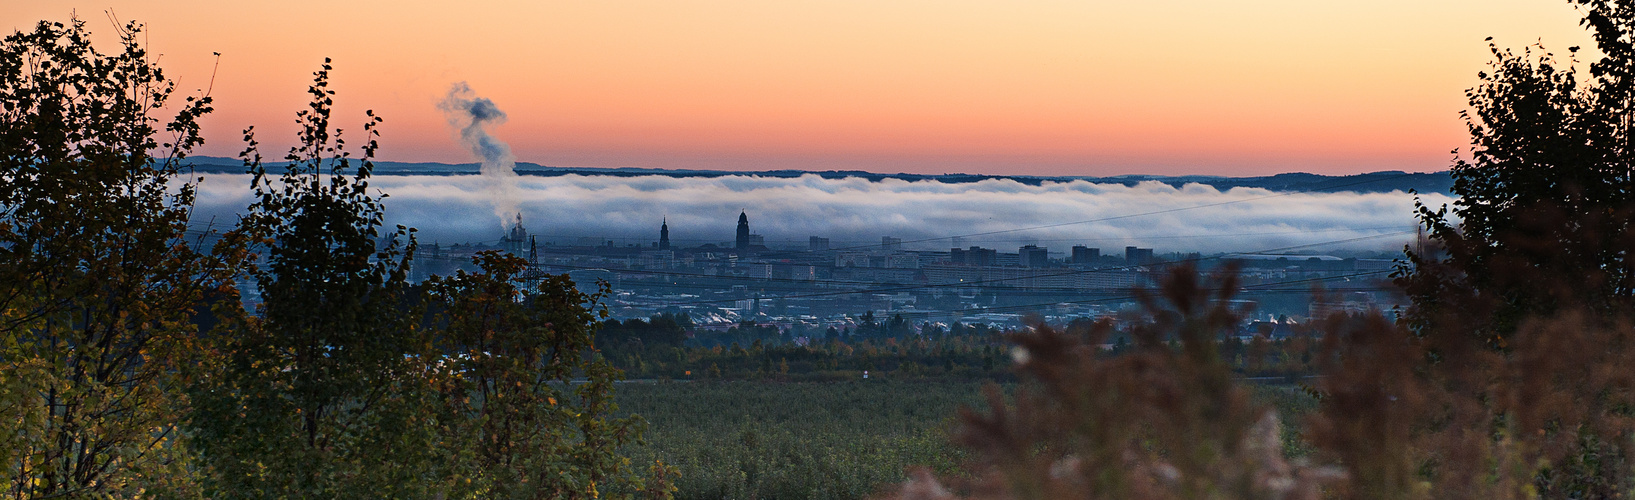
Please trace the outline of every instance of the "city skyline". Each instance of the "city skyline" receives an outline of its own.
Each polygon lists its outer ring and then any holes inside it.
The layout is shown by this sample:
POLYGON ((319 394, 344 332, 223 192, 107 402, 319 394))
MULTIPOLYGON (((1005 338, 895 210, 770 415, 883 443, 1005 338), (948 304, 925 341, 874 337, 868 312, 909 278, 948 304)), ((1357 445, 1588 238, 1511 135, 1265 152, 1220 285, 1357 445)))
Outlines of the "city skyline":
POLYGON ((146 22, 145 38, 184 93, 210 88, 218 110, 202 120, 207 141, 198 153, 231 156, 241 149, 240 130, 253 124, 269 151, 288 145, 294 129, 288 114, 301 107, 307 82, 325 56, 336 59, 337 124, 362 123, 364 108, 384 116, 381 157, 406 161, 470 162, 437 104, 457 82, 497 104, 510 120, 493 132, 513 145, 517 159, 555 166, 762 169, 854 169, 880 172, 1032 174, 1040 175, 1350 173, 1384 170, 1431 171, 1447 168, 1449 151, 1468 142, 1458 113, 1490 56, 1483 38, 1517 49, 1538 40, 1560 54, 1569 46, 1592 46, 1567 2, 1462 0, 1319 3, 1290 1, 1125 3, 871 2, 672 4, 668 3, 578 4, 471 2, 462 5, 287 2, 246 4, 180 0, 84 4, 74 0, 49 0, 0 6, 0 28, 27 29, 39 19, 64 20, 75 11, 102 40, 116 37, 109 16, 146 22))
POLYGON ((660 221, 656 242, 622 245, 609 241, 587 241, 577 245, 540 246, 518 218, 499 246, 430 244, 415 261, 409 280, 416 281, 461 270, 476 272, 471 259, 481 251, 500 250, 525 259, 534 275, 565 274, 589 294, 604 282, 612 292, 607 304, 616 319, 648 318, 660 314, 682 314, 704 328, 723 329, 748 321, 818 329, 855 324, 857 310, 883 310, 888 315, 941 324, 964 321, 1015 326, 1027 311, 1051 311, 1057 321, 1104 315, 1130 301, 1129 288, 1149 285, 1173 266, 1231 267, 1250 282, 1247 295, 1268 298, 1276 304, 1258 311, 1267 314, 1303 313, 1332 306, 1365 311, 1382 308, 1379 279, 1393 270, 1398 261, 1387 255, 1336 256, 1301 252, 1206 254, 1126 246, 1121 253, 1078 244, 1055 258, 1047 248, 1030 242, 1013 253, 974 245, 929 251, 905 248, 903 239, 883 235, 877 244, 832 248, 826 238, 812 236, 807 248, 767 248, 753 231, 746 211, 738 212, 735 242, 670 247, 667 217, 660 221), (1349 294, 1353 300, 1332 303, 1274 298, 1292 290, 1278 286, 1315 283, 1349 294))

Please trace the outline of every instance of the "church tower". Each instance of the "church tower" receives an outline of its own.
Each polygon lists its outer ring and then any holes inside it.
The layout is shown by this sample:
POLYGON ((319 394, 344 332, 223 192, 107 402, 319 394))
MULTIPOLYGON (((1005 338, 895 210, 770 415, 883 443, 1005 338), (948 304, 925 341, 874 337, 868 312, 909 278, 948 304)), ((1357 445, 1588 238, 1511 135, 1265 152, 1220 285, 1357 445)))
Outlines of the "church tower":
POLYGON ((512 255, 518 257, 524 257, 529 247, 530 238, 526 230, 523 226, 520 211, 516 216, 515 222, 507 233, 503 234, 501 240, 501 248, 512 255))
POLYGON ((741 212, 737 225, 736 238, 736 248, 740 250, 747 250, 750 244, 750 233, 749 224, 747 218, 747 213, 741 212))
POLYGON ((660 235, 658 245, 658 250, 669 250, 670 248, 669 231, 667 225, 667 218, 661 220, 661 224, 660 235))

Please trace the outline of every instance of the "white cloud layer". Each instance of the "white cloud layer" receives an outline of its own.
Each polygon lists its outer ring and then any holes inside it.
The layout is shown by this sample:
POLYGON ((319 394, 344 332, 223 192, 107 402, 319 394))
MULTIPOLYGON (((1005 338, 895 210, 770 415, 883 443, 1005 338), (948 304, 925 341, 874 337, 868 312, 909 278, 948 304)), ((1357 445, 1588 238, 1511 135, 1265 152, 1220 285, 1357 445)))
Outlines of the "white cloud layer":
MULTIPOLYGON (((1121 254, 1123 246, 1151 247, 1161 254, 1174 251, 1251 252, 1307 245, 1301 251, 1398 250, 1411 239, 1413 196, 1406 193, 1282 193, 1253 188, 1218 189, 1193 183, 1178 189, 1155 181, 1132 186, 1083 182, 1046 182, 1036 187, 1009 180, 989 180, 973 183, 822 178, 811 174, 796 179, 744 176, 689 178, 662 176, 625 177, 568 175, 556 177, 525 176, 518 180, 522 195, 519 207, 528 231, 556 244, 605 241, 646 246, 657 239, 660 218, 668 218, 673 243, 684 247, 733 241, 738 210, 747 210, 753 232, 763 235, 770 247, 805 247, 809 235, 831 238, 833 247, 878 244, 882 235, 902 238, 906 249, 948 249, 958 235, 962 246, 978 245, 1013 252, 1020 244, 1035 243, 1058 254, 1080 244, 1103 249, 1103 254, 1121 254)), ((487 181, 479 176, 379 176, 371 179, 371 187, 385 191, 388 223, 417 227, 422 243, 496 242, 502 228, 487 181)), ((198 214, 229 222, 251 202, 248 175, 211 174, 201 185, 198 214)), ((1448 195, 1421 194, 1427 206, 1452 203, 1448 195)))

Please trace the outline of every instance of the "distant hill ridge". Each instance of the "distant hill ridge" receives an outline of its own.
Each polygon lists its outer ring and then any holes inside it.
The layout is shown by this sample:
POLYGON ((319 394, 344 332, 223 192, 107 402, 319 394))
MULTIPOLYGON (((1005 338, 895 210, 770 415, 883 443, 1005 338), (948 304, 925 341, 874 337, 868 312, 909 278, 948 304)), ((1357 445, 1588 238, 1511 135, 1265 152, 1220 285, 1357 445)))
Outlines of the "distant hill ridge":
MULTIPOLYGON (((1407 173, 1400 171, 1386 171, 1336 176, 1306 173, 1287 173, 1256 177, 1125 175, 1105 177, 1083 176, 1025 176, 1021 175, 880 173, 854 170, 807 171, 803 170, 731 171, 707 170, 674 170, 654 168, 632 168, 552 167, 520 161, 514 170, 520 175, 531 176, 593 175, 630 177, 656 175, 675 177, 698 177, 707 178, 738 175, 780 178, 795 178, 810 174, 829 179, 858 178, 874 181, 893 179, 908 181, 932 180, 948 183, 967 183, 993 179, 1006 179, 1029 185, 1080 180, 1096 183, 1132 185, 1152 180, 1176 187, 1194 183, 1211 186, 1223 190, 1238 187, 1262 188, 1282 192, 1354 192, 1365 193, 1415 190, 1422 193, 1448 192, 1453 183, 1448 171, 1425 173, 1407 173)), ((454 164, 430 162, 408 162, 376 161, 375 175, 478 175, 480 166, 476 163, 454 164)), ((189 158, 199 173, 244 173, 243 164, 239 159, 207 156, 194 156, 189 158)), ((267 166, 279 166, 284 162, 268 162, 267 166)))

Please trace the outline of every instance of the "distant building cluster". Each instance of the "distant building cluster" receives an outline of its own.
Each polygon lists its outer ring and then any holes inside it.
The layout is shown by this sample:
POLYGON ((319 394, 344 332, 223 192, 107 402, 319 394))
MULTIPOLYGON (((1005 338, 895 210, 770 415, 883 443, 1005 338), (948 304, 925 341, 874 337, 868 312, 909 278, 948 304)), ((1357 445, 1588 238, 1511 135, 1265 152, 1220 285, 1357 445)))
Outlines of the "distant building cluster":
MULTIPOLYGON (((1154 284, 1156 273, 1174 264, 1237 265, 1246 283, 1331 276, 1390 268, 1390 260, 1346 259, 1330 256, 1233 254, 1204 258, 1196 253, 1157 254, 1153 248, 1126 246, 1121 254, 1106 255, 1100 248, 1080 244, 1056 255, 1033 239, 1011 251, 964 245, 965 238, 953 237, 948 251, 908 250, 902 238, 882 235, 878 244, 836 245, 828 236, 809 236, 804 247, 769 248, 764 237, 753 232, 747 211, 740 211, 731 243, 676 245, 667 218, 661 218, 655 241, 617 245, 611 240, 585 237, 567 245, 538 242, 516 218, 494 248, 482 244, 430 245, 415 262, 416 279, 469 267, 470 256, 481 250, 501 250, 528 260, 532 280, 544 274, 568 274, 585 291, 594 292, 598 281, 607 281, 615 293, 604 300, 616 317, 643 317, 662 312, 687 313, 700 325, 725 327, 746 321, 823 326, 845 325, 859 312, 898 315, 928 324, 960 322, 1012 323, 1029 311, 1059 318, 1108 316, 1131 306, 1130 289, 1154 284)), ((1285 296, 1245 299, 1248 308, 1306 316, 1380 309, 1371 291, 1356 291, 1328 301, 1290 302, 1285 296)))

